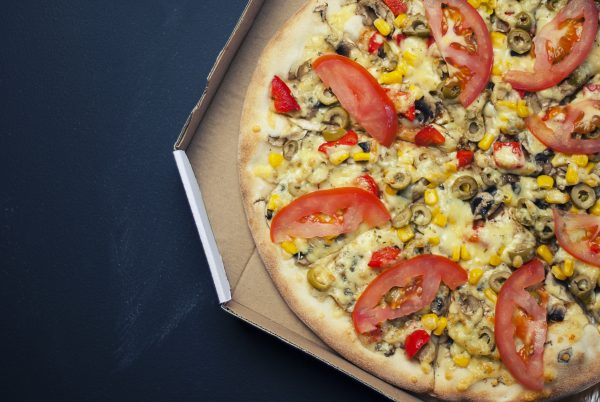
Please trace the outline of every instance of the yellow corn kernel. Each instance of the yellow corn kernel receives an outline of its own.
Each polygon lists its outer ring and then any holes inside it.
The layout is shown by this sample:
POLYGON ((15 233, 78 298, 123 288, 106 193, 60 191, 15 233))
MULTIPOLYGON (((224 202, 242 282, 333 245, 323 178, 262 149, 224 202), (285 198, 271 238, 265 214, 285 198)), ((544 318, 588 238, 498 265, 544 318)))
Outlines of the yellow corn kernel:
POLYGON ((523 264, 524 263, 523 258, 519 255, 518 255, 513 258, 511 263, 514 268, 520 268, 523 264))
POLYGON ((483 138, 479 141, 478 145, 481 150, 487 151, 491 146, 495 139, 495 136, 491 134, 485 134, 483 138))
POLYGON ((466 246, 467 245, 462 245, 460 249, 460 253, 461 259, 465 261, 469 261, 472 257, 466 246))
POLYGON ((437 328, 438 322, 438 317, 436 314, 430 313, 432 314, 426 314, 421 317, 421 322, 424 327, 429 330, 432 331, 437 328))
POLYGON ((426 204, 431 206, 437 204, 438 200, 439 200, 437 192, 435 189, 426 189, 424 193, 424 201, 426 204))
POLYGON ((438 236, 433 236, 428 239, 428 240, 431 245, 436 246, 440 244, 440 240, 438 236))
POLYGON ((546 263, 550 264, 554 258, 554 257, 551 250, 549 249, 547 245, 542 245, 538 247, 536 251, 538 256, 542 258, 546 263))
POLYGON ((403 59, 410 65, 412 66, 416 66, 419 60, 419 56, 412 52, 407 50, 408 51, 404 51, 403 55, 403 59))
POLYGON ((465 353, 466 354, 457 355, 452 358, 454 362, 458 367, 465 368, 469 365, 470 361, 470 357, 469 355, 465 353))
POLYGON ((581 211, 577 208, 573 206, 569 209, 570 214, 571 213, 576 214, 580 212, 581 211))
POLYGON ((503 100, 499 100, 496 104, 499 106, 502 106, 516 111, 517 109, 517 103, 512 101, 503 100))
POLYGON ((441 227, 446 227, 448 220, 447 216, 445 214, 439 213, 437 214, 436 214, 433 220, 434 224, 441 227))
POLYGON ((537 183, 539 188, 544 189, 552 189, 554 185, 554 181, 553 177, 546 175, 541 175, 537 177, 537 183))
POLYGON ((481 4, 481 0, 468 0, 468 3, 474 8, 478 8, 481 4))
POLYGON ((399 70, 395 70, 390 72, 382 73, 379 78, 379 82, 382 84, 398 84, 402 83, 403 78, 403 74, 399 70))
POLYGON ((274 168, 276 168, 281 165, 284 159, 283 155, 279 154, 280 153, 271 152, 268 157, 268 161, 270 165, 274 168))
POLYGON ((337 153, 333 153, 330 157, 330 161, 335 165, 339 165, 349 158, 349 153, 345 152, 335 152, 337 153))
POLYGON ((404 227, 397 230, 397 234, 400 240, 404 243, 408 242, 409 241, 415 237, 415 234, 412 229, 410 225, 408 225, 404 227))
POLYGON ((584 180, 584 183, 591 187, 597 187, 600 183, 598 180, 592 177, 589 177, 584 180))
POLYGON ((502 33, 495 31, 490 34, 493 46, 496 47, 503 47, 506 42, 506 35, 502 33))
POLYGON ((595 168, 596 164, 591 162, 585 166, 585 172, 589 174, 595 168))
POLYGON ((456 262, 457 262, 460 260, 461 254, 461 247, 459 246, 455 246, 452 251, 451 259, 456 262))
POLYGON ((566 277, 558 265, 554 265, 551 269, 552 274, 554 275, 556 279, 561 280, 565 280, 566 278, 566 277))
POLYGON ((469 271, 468 276, 468 283, 474 286, 477 285, 483 274, 483 270, 480 268, 474 268, 469 271))
POLYGON ((579 177, 577 169, 573 164, 569 164, 567 170, 565 177, 566 181, 568 185, 574 185, 578 183, 579 181, 579 177))
POLYGON ((519 100, 517 103, 517 115, 522 118, 526 118, 530 115, 530 111, 529 108, 526 103, 525 100, 519 100))
POLYGON ((281 247, 288 253, 292 255, 296 254, 298 253, 298 249, 294 242, 292 241, 285 241, 281 243, 281 247))
POLYGON ((385 193, 389 195, 393 196, 397 195, 397 190, 393 189, 391 186, 387 185, 386 185, 385 189, 385 193))
POLYGON ((500 63, 494 63, 493 66, 492 71, 492 75, 497 76, 502 76, 504 72, 504 71, 500 63))
POLYGON ((401 13, 395 18, 394 23, 394 25, 399 28, 405 27, 404 26, 404 25, 408 17, 407 14, 403 13, 401 13))
POLYGON ((447 173, 454 173, 458 171, 458 167, 456 163, 454 162, 447 162, 444 164, 444 168, 447 173))
POLYGON ((258 165, 254 167, 253 171, 254 175, 260 178, 267 180, 272 178, 273 176, 273 168, 269 165, 258 165))
POLYGON ((567 203, 570 199, 569 195, 560 191, 556 189, 552 189, 547 191, 547 193, 545 197, 545 201, 548 203, 553 204, 563 204, 567 203))
POLYGON ((591 215, 600 216, 600 200, 598 200, 590 210, 591 215))
POLYGON ((584 154, 580 154, 578 155, 572 155, 571 159, 577 166, 582 167, 586 167, 588 164, 588 156, 584 154))
POLYGON ((501 264, 502 262, 502 261, 499 255, 492 255, 490 258, 489 264, 495 267, 501 264))
POLYGON ((574 263, 572 259, 565 259, 563 267, 562 272, 566 277, 569 277, 573 276, 574 272, 574 263))
POLYGON ((440 336, 442 335, 447 325, 447 318, 445 317, 440 317, 439 316, 437 325, 434 331, 433 332, 435 335, 440 336))
MULTIPOLYGON (((403 61, 399 61, 397 67, 396 66, 396 71, 397 71, 404 75, 405 74, 408 72, 408 68, 407 64, 403 61)), ((412 91, 410 87, 409 86, 409 91, 411 92, 415 92, 413 89, 412 91)))
POLYGON ((259 125, 255 125, 252 127, 252 131, 256 133, 260 132, 261 130, 261 126, 259 125))
POLYGON ((485 297, 493 303, 496 303, 497 301, 497 294, 490 288, 486 288, 484 291, 484 293, 485 297))
POLYGON ((370 156, 372 155, 368 152, 359 152, 353 154, 352 157, 355 161, 370 161, 370 156))
POLYGON ((267 208, 268 210, 277 211, 281 206, 281 200, 279 195, 277 194, 272 194, 267 204, 267 208))
POLYGON ((386 36, 387 36, 391 33, 392 29, 392 28, 385 20, 381 18, 377 18, 374 22, 374 25, 381 35, 386 36))

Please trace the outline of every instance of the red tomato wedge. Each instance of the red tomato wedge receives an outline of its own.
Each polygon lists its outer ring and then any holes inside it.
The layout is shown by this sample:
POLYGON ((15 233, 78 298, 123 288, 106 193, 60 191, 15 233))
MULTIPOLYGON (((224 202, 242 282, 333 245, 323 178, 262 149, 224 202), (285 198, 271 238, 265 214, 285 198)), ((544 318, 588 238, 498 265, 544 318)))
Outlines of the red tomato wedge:
POLYGON ((389 147, 392 143, 398 130, 398 120, 394 105, 384 90, 370 73, 359 64, 344 56, 329 54, 320 57, 313 62, 313 68, 324 84, 330 88, 342 105, 357 122, 374 138, 383 145, 389 147))
POLYGON ((584 262, 600 268, 600 217, 586 214, 572 214, 556 209, 553 210, 556 237, 561 247, 574 257, 584 262))
POLYGON ((501 287, 496 305, 495 332, 495 337, 502 362, 517 381, 527 388, 539 391, 543 389, 544 382, 543 375, 543 355, 547 329, 545 301, 540 305, 529 293, 526 288, 542 283, 545 277, 543 264, 539 260, 535 259, 520 268, 511 275, 501 287), (522 346, 518 351, 515 338, 519 338, 522 346))
POLYGON ((377 329, 377 325, 389 320, 405 316, 420 310, 429 305, 433 301, 442 281, 453 290, 467 281, 467 273, 456 263, 447 258, 434 255, 421 255, 411 259, 402 261, 393 266, 376 277, 367 287, 360 296, 355 305, 352 315, 356 331, 361 334, 367 333, 377 329), (380 302, 392 287, 404 287, 405 295, 397 306, 391 306, 380 302))
POLYGON ((427 17, 434 38, 445 61, 458 70, 451 75, 458 78, 461 86, 461 91, 459 98, 463 106, 468 107, 481 93, 487 85, 491 75, 493 60, 493 50, 489 32, 485 22, 477 11, 465 0, 423 0, 427 17))
POLYGON ((271 241, 278 243, 284 241, 291 237, 308 238, 328 236, 335 236, 340 234, 354 232, 363 221, 371 227, 383 225, 391 219, 390 215, 385 206, 376 196, 365 190, 354 187, 345 187, 318 191, 303 195, 280 210, 273 219, 270 230, 271 241))
POLYGON ((400 254, 401 250, 396 247, 386 247, 381 249, 374 252, 373 253, 369 262, 368 266, 372 268, 382 268, 395 262, 398 258, 400 254))
POLYGON ((529 91, 538 91, 549 88, 559 83, 573 72, 586 58, 592 48, 598 27, 598 11, 594 0, 571 0, 553 19, 539 30, 533 40, 535 55, 535 64, 532 72, 512 70, 507 72, 504 76, 504 80, 512 85, 513 89, 529 91))
MULTIPOLYGON (((525 121, 527 127, 537 139, 553 150, 569 154, 590 154, 600 152, 600 139, 577 139, 572 137, 572 133, 584 133, 589 130, 593 131, 600 121, 600 101, 596 100, 584 100, 569 104, 563 109, 564 120, 558 122, 548 117, 541 118, 537 115, 529 116, 525 121), (549 127, 548 123, 554 127, 549 127)), ((555 113, 549 113, 550 116, 555 113)))

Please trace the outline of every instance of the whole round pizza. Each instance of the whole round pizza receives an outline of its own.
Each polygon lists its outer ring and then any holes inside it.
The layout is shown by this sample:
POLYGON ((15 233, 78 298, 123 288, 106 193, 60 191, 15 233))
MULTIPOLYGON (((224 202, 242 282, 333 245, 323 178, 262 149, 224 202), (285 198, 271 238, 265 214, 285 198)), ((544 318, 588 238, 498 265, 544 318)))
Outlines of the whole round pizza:
POLYGON ((331 347, 362 368, 399 387, 447 399, 524 400, 555 398, 585 389, 600 380, 600 47, 598 36, 598 5, 592 0, 311 0, 280 28, 261 55, 247 92, 241 124, 239 156, 241 187, 248 221, 261 257, 279 291, 294 312, 331 347))

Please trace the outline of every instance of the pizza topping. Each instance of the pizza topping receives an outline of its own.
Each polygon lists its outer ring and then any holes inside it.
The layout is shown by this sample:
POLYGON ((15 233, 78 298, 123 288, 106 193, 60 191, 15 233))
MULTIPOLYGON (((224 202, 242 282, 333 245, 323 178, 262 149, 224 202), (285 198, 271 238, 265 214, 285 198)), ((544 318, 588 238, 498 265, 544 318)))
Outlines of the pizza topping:
POLYGON ((525 159, 521 145, 519 142, 494 142, 493 149, 494 161, 499 168, 509 170, 521 168, 525 165, 525 159))
POLYGON ((534 390, 542 390, 544 385, 543 370, 543 356, 547 330, 545 301, 543 296, 539 296, 540 304, 526 289, 539 284, 545 279, 544 268, 540 260, 534 260, 519 269, 511 275, 501 287, 496 305, 495 336, 501 359, 509 371, 517 381, 527 388, 534 390))
POLYGON ((401 251, 398 247, 387 247, 382 249, 378 250, 373 253, 369 262, 368 266, 372 268, 383 268, 396 262, 398 258, 401 251))
POLYGON ((324 143, 318 148, 319 152, 327 154, 333 149, 337 148, 339 146, 352 146, 358 144, 358 135, 350 129, 340 139, 324 143))
POLYGON ((586 214, 572 214, 557 209, 553 209, 554 217, 556 238, 562 248, 576 258, 582 261, 595 266, 600 267, 600 217, 586 214))
POLYGON ((458 162, 458 167, 460 168, 469 166, 472 162, 473 160, 474 154, 472 151, 466 150, 459 150, 456 155, 458 162))
POLYGON ((512 70, 504 74, 505 81, 511 84, 514 89, 530 91, 538 91, 549 88, 559 83, 566 78, 583 62, 591 51, 598 27, 598 10, 593 0, 572 0, 548 23, 538 31, 533 41, 535 56, 535 63, 532 72, 512 70))
POLYGON ((395 16, 397 16, 402 13, 406 13, 408 9, 408 7, 404 0, 384 0, 385 3, 390 9, 395 16))
POLYGON ((355 231, 362 222, 371 227, 383 225, 391 219, 390 215, 385 206, 379 199, 369 192, 358 188, 348 187, 316 191, 300 197, 280 210, 272 220, 270 232, 272 241, 278 243, 286 240, 290 237, 308 238, 330 236, 334 236, 355 231))
POLYGON ((451 75, 457 78, 460 83, 461 91, 459 98, 463 106, 467 107, 473 103, 485 88, 491 76, 493 56, 493 51, 489 32, 484 21, 478 12, 465 0, 424 0, 424 5, 433 36, 445 61, 455 70, 451 75))
POLYGON ((383 89, 375 79, 364 67, 348 58, 338 55, 324 55, 313 62, 313 68, 322 81, 330 88, 339 100, 341 104, 358 123, 372 136, 380 143, 385 146, 390 146, 395 138, 398 127, 398 121, 395 110, 394 105, 383 89))
POLYGON ((377 197, 379 197, 380 194, 378 186, 373 177, 367 174, 360 176, 356 178, 356 182, 359 187, 364 189, 364 190, 368 191, 377 197))
POLYGON ((371 37, 369 41, 368 48, 368 52, 372 54, 378 51, 383 45, 385 41, 385 39, 382 35, 377 32, 375 32, 371 37))
POLYGON ((430 338, 430 334, 426 331, 421 329, 413 332, 407 336, 405 343, 405 347, 406 353, 409 359, 412 359, 428 342, 430 338))
POLYGON ((415 143, 420 146, 440 145, 445 143, 445 137, 441 134, 439 130, 434 127, 433 124, 425 127, 418 132, 415 137, 415 143))
POLYGON ((280 78, 278 76, 274 76, 271 83, 271 95, 274 101, 274 105, 275 109, 278 113, 288 113, 300 110, 300 106, 294 97, 290 89, 284 81, 280 78))

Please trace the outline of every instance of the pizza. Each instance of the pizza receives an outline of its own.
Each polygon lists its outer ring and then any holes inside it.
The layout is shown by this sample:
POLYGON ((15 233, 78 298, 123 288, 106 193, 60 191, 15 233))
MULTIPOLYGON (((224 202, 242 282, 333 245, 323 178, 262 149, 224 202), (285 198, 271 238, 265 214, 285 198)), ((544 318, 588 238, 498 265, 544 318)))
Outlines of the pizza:
POLYGON ((600 381, 600 74, 600 47, 598 37, 598 5, 592 0, 310 0, 279 29, 260 57, 247 91, 240 127, 239 164, 240 184, 249 226, 266 269, 291 309, 325 342, 354 364, 401 388, 446 399, 495 400, 529 400, 555 398, 582 390, 600 381))

